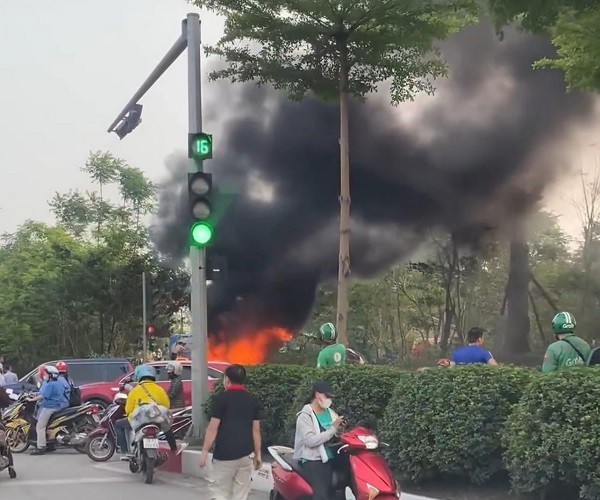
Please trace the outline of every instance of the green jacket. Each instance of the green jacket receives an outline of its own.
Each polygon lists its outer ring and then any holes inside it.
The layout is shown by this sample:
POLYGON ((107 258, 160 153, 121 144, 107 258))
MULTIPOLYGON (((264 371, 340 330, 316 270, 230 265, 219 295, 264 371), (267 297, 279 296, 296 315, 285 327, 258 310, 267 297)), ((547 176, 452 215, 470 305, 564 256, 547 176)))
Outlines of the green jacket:
POLYGON ((550 373, 560 371, 566 368, 577 366, 584 366, 591 352, 591 347, 586 341, 572 334, 564 336, 569 341, 559 340, 549 345, 546 352, 542 368, 542 373, 550 373), (576 347, 586 360, 583 359, 569 343, 576 347))
POLYGON ((330 366, 340 366, 346 363, 346 350, 344 345, 337 343, 327 346, 321 350, 318 356, 317 365, 318 368, 322 368, 330 366))

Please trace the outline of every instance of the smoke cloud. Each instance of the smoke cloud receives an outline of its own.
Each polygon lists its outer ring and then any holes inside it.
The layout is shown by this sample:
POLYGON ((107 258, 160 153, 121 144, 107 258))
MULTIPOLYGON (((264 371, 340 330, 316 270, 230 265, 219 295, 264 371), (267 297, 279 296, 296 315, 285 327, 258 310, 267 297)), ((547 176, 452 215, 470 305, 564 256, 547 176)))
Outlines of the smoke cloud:
MULTIPOLYGON (((452 231, 466 244, 474 245, 490 230, 507 229, 539 202, 544 187, 568 166, 563 141, 571 127, 591 119, 592 97, 579 94, 566 94, 561 73, 530 68, 534 60, 553 52, 545 39, 508 30, 501 42, 486 22, 458 34, 441 46, 450 68, 450 78, 438 82, 437 96, 392 108, 383 92, 364 103, 354 102, 351 107, 351 175, 352 213, 351 260, 353 276, 369 276, 408 256, 421 242, 429 229, 452 231)), ((309 98, 296 104, 272 89, 218 82, 205 92, 209 124, 226 114, 221 133, 215 132, 215 158, 207 163, 217 184, 235 179, 241 186, 239 195, 220 222, 214 251, 228 257, 228 279, 210 287, 210 331, 233 335, 241 329, 275 325, 297 330, 309 315, 318 284, 337 276, 339 189, 339 121, 337 108, 309 98)), ((168 158, 169 178, 161 187, 159 215, 151 233, 158 250, 176 260, 185 257, 188 224, 185 176, 187 159, 168 158)))

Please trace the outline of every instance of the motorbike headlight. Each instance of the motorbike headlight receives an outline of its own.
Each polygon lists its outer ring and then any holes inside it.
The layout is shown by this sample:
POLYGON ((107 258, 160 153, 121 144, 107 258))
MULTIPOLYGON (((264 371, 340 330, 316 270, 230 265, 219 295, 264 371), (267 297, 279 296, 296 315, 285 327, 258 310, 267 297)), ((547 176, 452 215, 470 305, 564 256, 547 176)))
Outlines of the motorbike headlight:
POLYGON ((372 485, 368 483, 366 485, 369 494, 368 499, 368 500, 372 500, 376 498, 379 494, 381 492, 377 488, 372 485))
POLYGON ((375 436, 371 435, 361 435, 363 436, 358 436, 358 439, 364 444, 366 449, 377 449, 379 446, 379 442, 377 438, 375 436))

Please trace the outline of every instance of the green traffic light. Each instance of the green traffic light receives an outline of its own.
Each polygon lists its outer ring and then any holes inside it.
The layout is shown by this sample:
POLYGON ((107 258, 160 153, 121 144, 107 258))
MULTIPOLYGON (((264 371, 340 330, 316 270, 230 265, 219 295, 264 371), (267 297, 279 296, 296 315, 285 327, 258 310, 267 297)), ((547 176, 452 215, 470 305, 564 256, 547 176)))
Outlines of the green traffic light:
POLYGON ((190 232, 192 244, 199 247, 203 247, 207 245, 212 240, 213 234, 213 229, 211 225, 205 222, 196 222, 191 228, 190 232))

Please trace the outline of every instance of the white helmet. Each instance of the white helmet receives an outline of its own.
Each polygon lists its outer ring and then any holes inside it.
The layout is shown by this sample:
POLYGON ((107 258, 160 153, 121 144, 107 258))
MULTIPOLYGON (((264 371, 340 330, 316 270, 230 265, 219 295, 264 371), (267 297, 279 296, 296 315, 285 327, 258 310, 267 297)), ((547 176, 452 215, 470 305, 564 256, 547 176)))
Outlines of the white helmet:
POLYGON ((51 365, 47 365, 43 368, 45 368, 45 370, 51 378, 56 379, 57 379, 59 375, 59 371, 57 370, 55 366, 51 365))
POLYGON ((177 376, 179 376, 182 372, 183 367, 181 363, 177 361, 169 361, 166 366, 166 370, 167 374, 172 373, 173 373, 177 376))

